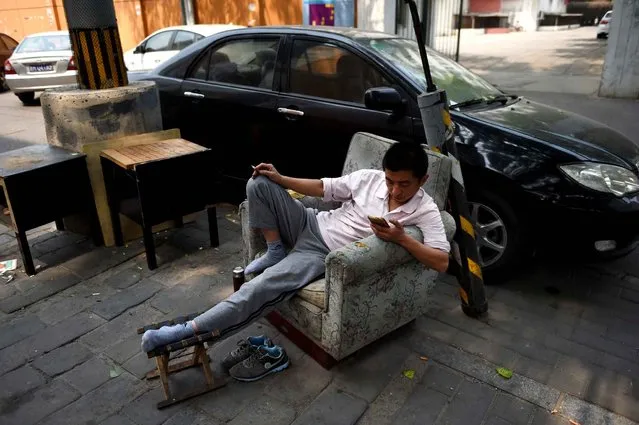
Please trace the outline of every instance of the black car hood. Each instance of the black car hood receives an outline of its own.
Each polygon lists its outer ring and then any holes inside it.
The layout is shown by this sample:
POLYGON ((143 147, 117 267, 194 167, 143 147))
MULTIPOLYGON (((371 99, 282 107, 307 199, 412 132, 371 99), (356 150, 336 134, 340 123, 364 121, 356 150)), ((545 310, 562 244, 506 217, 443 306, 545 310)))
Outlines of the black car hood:
POLYGON ((618 132, 598 122, 573 113, 521 98, 519 101, 507 106, 481 111, 468 111, 466 115, 478 120, 515 131, 536 139, 536 143, 543 143, 561 151, 575 155, 581 160, 586 160, 609 163, 626 167, 636 168, 639 161, 639 146, 618 132))

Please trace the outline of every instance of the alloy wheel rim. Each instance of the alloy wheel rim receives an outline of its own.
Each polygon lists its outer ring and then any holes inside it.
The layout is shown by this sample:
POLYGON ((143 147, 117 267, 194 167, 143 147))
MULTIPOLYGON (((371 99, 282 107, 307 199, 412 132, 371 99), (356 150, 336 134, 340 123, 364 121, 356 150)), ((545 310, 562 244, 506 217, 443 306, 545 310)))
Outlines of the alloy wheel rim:
POLYGON ((469 202, 471 218, 474 225, 480 262, 482 267, 491 266, 501 259, 507 247, 508 239, 508 234, 504 222, 499 215, 492 209, 484 204, 473 202, 469 202))

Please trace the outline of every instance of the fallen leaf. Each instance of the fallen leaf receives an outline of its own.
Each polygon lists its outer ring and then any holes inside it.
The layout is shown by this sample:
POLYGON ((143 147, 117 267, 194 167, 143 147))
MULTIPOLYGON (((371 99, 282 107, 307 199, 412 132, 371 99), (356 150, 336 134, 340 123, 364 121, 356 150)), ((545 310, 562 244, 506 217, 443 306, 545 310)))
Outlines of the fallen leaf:
POLYGON ((428 359, 428 357, 424 356, 420 356, 420 359, 424 361, 427 361, 428 359))
POLYGON ((570 424, 575 425, 580 425, 579 422, 576 421, 572 419, 569 420, 570 424))
POLYGON ((355 246, 357 246, 359 248, 366 248, 367 246, 367 245, 361 242, 354 242, 355 246))
POLYGON ((118 377, 123 371, 123 369, 116 365, 111 367, 109 373, 110 377, 113 378, 118 377))
POLYGON ((415 371, 411 369, 407 369, 409 370, 404 370, 403 373, 404 376, 409 379, 413 379, 415 375, 415 371))
POLYGON ((513 373, 512 371, 506 368, 500 367, 501 368, 497 368, 496 370, 498 374, 506 379, 510 379, 512 377, 513 373))
POLYGON ((551 412, 552 415, 553 413, 553 415, 559 412, 555 409, 554 408, 551 412))

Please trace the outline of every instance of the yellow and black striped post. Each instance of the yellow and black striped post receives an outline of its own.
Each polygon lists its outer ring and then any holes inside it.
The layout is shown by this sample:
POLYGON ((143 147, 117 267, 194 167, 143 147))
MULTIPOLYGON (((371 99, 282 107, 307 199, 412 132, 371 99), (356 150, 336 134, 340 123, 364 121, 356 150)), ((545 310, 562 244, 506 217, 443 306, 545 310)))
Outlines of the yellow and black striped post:
POLYGON ((77 72, 77 81, 80 88, 94 90, 114 88, 128 85, 128 81, 114 7, 113 0, 64 0, 63 4, 68 24, 77 72))
POLYGON ((462 173, 458 158, 456 145, 454 139, 454 125, 450 117, 446 92, 436 88, 431 75, 419 18, 416 5, 414 0, 404 0, 409 6, 427 84, 427 91, 418 97, 418 102, 428 145, 431 149, 446 155, 452 160, 452 177, 449 189, 449 199, 451 210, 456 222, 457 230, 453 244, 453 260, 449 269, 456 276, 460 285, 459 291, 463 312, 472 317, 476 317, 485 313, 488 308, 477 246, 475 238, 474 226, 470 218, 470 213, 466 196, 462 173))

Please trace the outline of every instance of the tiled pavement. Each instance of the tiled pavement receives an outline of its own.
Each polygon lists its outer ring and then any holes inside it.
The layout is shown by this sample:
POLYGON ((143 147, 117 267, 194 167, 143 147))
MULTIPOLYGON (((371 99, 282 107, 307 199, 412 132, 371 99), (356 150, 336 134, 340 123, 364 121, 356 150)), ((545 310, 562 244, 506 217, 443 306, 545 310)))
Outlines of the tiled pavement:
MULTIPOLYGON (((162 397, 159 382, 140 379, 154 366, 140 351, 136 327, 156 320, 204 309, 232 292, 230 270, 240 262, 239 226, 232 209, 219 208, 220 248, 208 248, 205 219, 158 235, 160 268, 151 273, 146 267, 141 241, 136 241, 123 248, 95 248, 84 238, 47 227, 34 232, 30 238, 41 272, 29 279, 20 272, 9 285, 0 278, 0 425, 89 424, 96 425, 297 424, 506 424, 632 424, 639 421, 639 331, 639 252, 616 262, 591 265, 541 265, 502 286, 488 288, 490 311, 486 320, 472 320, 461 314, 454 281, 444 276, 433 294, 433 306, 425 316, 364 349, 327 372, 262 320, 241 333, 268 333, 287 348, 293 366, 284 372, 250 384, 232 382, 222 389, 161 411, 154 406, 162 397), (505 366, 515 372, 509 381, 499 376, 494 369, 505 366), (414 370, 412 380, 402 373, 414 370)), ((14 239, 4 228, 0 229, 0 260, 18 257, 14 239)), ((237 336, 208 350, 215 360, 234 345, 237 336)), ((182 386, 192 383, 186 375, 175 384, 182 386)))

